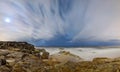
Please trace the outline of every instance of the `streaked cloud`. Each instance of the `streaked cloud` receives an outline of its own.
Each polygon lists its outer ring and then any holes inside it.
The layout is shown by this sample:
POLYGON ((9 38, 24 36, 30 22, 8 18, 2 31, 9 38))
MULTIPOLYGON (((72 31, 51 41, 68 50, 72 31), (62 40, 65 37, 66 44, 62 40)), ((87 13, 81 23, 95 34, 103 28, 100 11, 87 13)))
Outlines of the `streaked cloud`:
POLYGON ((54 41, 54 39, 55 39, 62 42, 59 43, 69 43, 69 42, 74 44, 76 42, 94 42, 98 41, 99 42, 108 42, 112 40, 119 42, 120 38, 120 13, 120 0, 73 0, 26 0, 0 0, 0 40, 11 40, 11 41, 15 40, 20 41, 24 41, 33 42, 33 43, 38 45, 45 44, 45 42, 54 41))

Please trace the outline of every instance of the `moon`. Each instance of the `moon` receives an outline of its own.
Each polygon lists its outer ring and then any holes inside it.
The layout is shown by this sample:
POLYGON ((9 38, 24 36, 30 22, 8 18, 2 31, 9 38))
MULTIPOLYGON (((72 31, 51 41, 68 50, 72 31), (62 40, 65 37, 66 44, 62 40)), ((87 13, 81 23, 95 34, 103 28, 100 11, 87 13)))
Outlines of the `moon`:
POLYGON ((11 21, 11 19, 9 18, 5 18, 5 20, 3 20, 7 23, 10 23, 11 21))

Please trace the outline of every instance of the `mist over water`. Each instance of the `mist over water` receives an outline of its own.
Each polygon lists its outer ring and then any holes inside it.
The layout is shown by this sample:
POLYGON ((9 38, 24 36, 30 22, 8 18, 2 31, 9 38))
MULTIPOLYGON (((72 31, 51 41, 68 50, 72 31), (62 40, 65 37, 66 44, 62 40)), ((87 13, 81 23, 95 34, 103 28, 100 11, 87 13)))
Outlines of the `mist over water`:
POLYGON ((26 41, 38 46, 86 46, 93 45, 91 46, 98 45, 110 45, 119 44, 120 42, 120 27, 120 4, 120 0, 0 0, 0 40, 7 41, 26 41))

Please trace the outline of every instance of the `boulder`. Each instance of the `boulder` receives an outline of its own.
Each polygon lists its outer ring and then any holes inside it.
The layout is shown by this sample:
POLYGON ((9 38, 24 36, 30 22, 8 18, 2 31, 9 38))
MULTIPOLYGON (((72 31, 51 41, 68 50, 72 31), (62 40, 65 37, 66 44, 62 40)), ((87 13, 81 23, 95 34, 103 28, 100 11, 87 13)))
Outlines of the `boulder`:
POLYGON ((48 59, 49 57, 49 52, 42 52, 41 57, 43 59, 48 59))

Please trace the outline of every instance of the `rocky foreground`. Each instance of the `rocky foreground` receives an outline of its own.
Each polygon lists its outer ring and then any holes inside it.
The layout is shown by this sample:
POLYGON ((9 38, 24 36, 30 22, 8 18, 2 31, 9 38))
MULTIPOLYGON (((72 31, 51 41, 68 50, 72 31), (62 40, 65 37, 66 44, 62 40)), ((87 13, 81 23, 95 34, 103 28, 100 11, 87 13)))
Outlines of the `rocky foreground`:
POLYGON ((0 42, 0 72, 120 72, 120 58, 111 59, 109 58, 94 58, 93 61, 85 61, 79 57, 63 50, 61 50, 58 54, 52 55, 51 55, 44 49, 35 49, 34 46, 25 42, 0 42))

